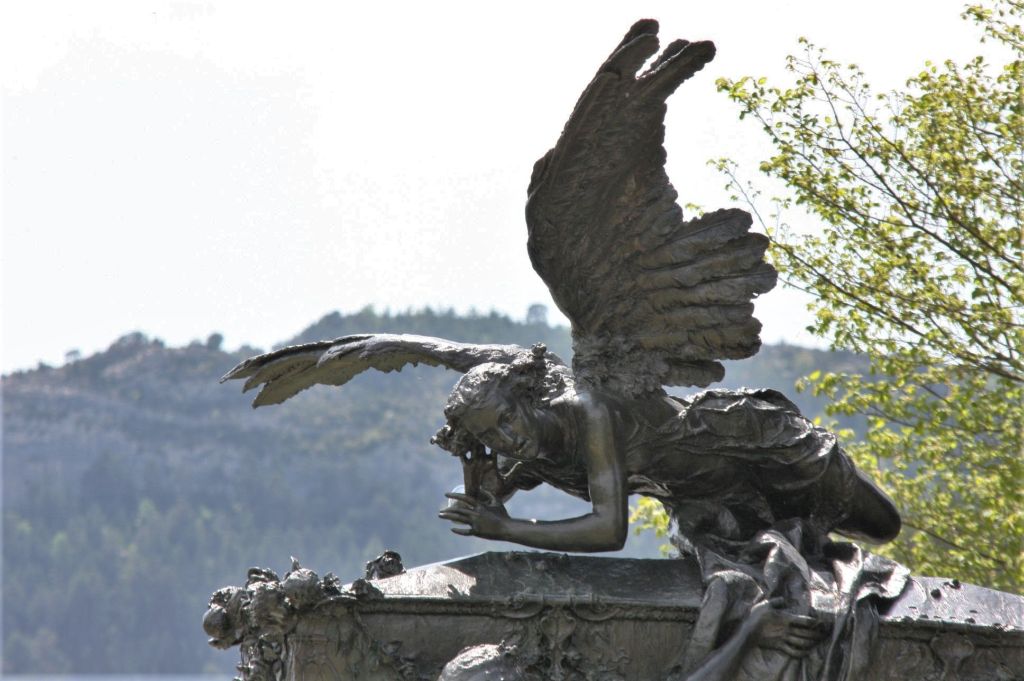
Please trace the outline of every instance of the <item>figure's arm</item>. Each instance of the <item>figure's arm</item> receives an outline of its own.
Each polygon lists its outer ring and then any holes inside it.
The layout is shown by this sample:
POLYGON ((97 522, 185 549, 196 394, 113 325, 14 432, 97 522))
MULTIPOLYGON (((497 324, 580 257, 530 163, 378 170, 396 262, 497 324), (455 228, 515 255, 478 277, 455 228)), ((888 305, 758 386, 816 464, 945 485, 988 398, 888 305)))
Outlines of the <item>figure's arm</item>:
POLYGON ((727 681, 734 679, 750 650, 758 646, 777 650, 795 659, 804 658, 827 634, 829 629, 827 624, 809 617, 796 615, 784 611, 785 598, 774 598, 768 601, 763 601, 754 606, 739 628, 724 644, 698 663, 697 668, 683 677, 684 681, 727 681))
POLYGON ((584 397, 578 406, 580 421, 578 446, 587 469, 589 490, 592 503, 592 511, 576 518, 554 521, 510 518, 499 503, 488 505, 470 496, 452 493, 446 496, 463 503, 463 507, 451 507, 440 512, 439 517, 468 525, 451 529, 454 533, 512 542, 536 548, 565 551, 592 552, 617 550, 625 544, 628 526, 628 495, 623 454, 616 440, 611 418, 605 405, 584 397))

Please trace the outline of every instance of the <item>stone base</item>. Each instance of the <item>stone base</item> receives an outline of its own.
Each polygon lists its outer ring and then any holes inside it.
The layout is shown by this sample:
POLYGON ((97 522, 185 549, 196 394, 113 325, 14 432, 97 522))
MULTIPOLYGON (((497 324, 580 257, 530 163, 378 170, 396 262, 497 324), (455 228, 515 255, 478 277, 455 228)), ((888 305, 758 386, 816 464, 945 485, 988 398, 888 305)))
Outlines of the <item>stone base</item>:
MULTIPOLYGON (((447 664, 446 679, 495 679, 652 680, 669 678, 690 636, 702 600, 702 584, 695 562, 684 559, 645 560, 524 552, 489 552, 413 569, 398 575, 341 586, 330 574, 322 580, 296 565, 283 581, 266 571, 251 571, 247 588, 231 587, 215 593, 205 624, 214 646, 242 646, 241 676, 247 681, 384 681, 436 679, 447 664)), ((1024 679, 1024 598, 975 586, 934 578, 914 578, 903 594, 882 613, 868 679, 994 681, 1024 679)))

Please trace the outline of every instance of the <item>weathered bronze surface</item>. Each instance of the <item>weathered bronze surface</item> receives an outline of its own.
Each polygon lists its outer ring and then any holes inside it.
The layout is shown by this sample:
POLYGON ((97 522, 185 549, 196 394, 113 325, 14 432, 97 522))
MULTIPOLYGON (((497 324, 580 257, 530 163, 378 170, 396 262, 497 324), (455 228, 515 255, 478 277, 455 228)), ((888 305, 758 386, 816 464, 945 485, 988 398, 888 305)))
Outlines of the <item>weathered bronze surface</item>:
MULTIPOLYGON (((692 637, 700 617, 702 582, 700 566, 693 559, 643 560, 542 553, 485 553, 413 569, 394 577, 340 586, 330 576, 320 581, 308 571, 279 580, 266 570, 251 572, 247 587, 222 589, 224 607, 213 605, 220 628, 207 627, 215 645, 242 647, 242 676, 253 681, 299 681, 444 679, 451 681, 494 679, 588 679, 644 681, 687 678, 681 675, 682 644, 692 637), (297 606, 290 598, 300 585, 319 585, 323 593, 318 604, 297 606)), ((987 681, 1021 679, 1024 668, 1024 598, 948 580, 914 577, 905 591, 883 611, 859 678, 875 681, 921 681, 939 679, 987 681)), ((821 670, 828 647, 823 645, 804 659, 811 671, 821 670)), ((730 678, 757 679, 762 658, 730 678)), ((819 616, 835 619, 836 608, 822 605, 819 616)), ((761 651, 763 658, 786 657, 779 650, 761 651)))
MULTIPOLYGON (((364 370, 394 371, 408 364, 442 365, 464 373, 445 406, 445 423, 433 440, 463 463, 466 492, 451 494, 439 517, 456 524, 452 531, 549 550, 591 552, 619 549, 627 537, 628 495, 638 493, 660 499, 672 516, 676 546, 696 563, 679 563, 657 580, 642 582, 652 593, 683 590, 700 616, 671 643, 675 677, 704 681, 719 679, 860 678, 877 632, 877 608, 898 597, 909 581, 905 568, 850 544, 832 542, 830 532, 877 544, 893 539, 900 530, 900 516, 889 498, 857 470, 832 433, 812 425, 785 396, 770 390, 709 390, 687 399, 669 396, 662 386, 706 386, 724 376, 719 360, 751 357, 761 345, 751 299, 774 288, 777 273, 763 258, 768 238, 750 231, 750 215, 728 208, 685 220, 664 169, 663 122, 667 97, 715 56, 712 42, 674 41, 658 54, 657 23, 644 19, 633 26, 584 91, 555 147, 536 162, 526 210, 530 259, 572 325, 575 351, 571 368, 542 346, 476 345, 408 335, 367 334, 291 347, 246 360, 224 377, 245 380, 245 390, 261 387, 253 406, 278 403, 315 384, 342 385, 364 370), (513 493, 546 483, 592 503, 591 512, 557 522, 510 518, 503 504, 513 493)), ((443 678, 468 678, 507 657, 525 656, 523 645, 501 639, 505 648, 457 663, 443 678)), ((373 597, 373 586, 364 579, 352 593, 373 597)), ((630 651, 631 664, 644 666, 644 656, 630 651)), ((613 598, 614 584, 595 596, 613 598)), ((593 574, 589 584, 605 584, 593 574)))

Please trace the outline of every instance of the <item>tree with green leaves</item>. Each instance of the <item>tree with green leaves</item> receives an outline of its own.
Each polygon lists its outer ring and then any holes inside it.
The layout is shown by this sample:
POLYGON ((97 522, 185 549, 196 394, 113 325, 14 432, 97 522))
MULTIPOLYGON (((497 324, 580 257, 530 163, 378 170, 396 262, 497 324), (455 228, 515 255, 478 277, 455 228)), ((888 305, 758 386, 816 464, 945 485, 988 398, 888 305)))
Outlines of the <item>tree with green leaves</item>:
MULTIPOLYGON (((1001 0, 990 6, 969 6, 964 13, 1007 59, 998 66, 979 56, 965 64, 928 64, 898 92, 874 94, 857 65, 841 65, 804 39, 801 54, 787 59, 794 83, 782 89, 757 78, 720 79, 718 88, 740 106, 740 118, 754 118, 771 141, 774 153, 759 169, 787 186, 784 196, 772 198, 773 211, 759 212, 763 197, 727 159, 712 162, 728 176, 730 189, 749 204, 772 238, 774 262, 788 283, 813 294, 814 332, 836 348, 863 353, 871 360, 868 375, 813 372, 805 383, 816 393, 830 398, 830 415, 867 415, 868 431, 849 450, 860 466, 892 493, 906 521, 903 535, 885 551, 920 573, 950 576, 1007 590, 1020 590, 1024 582, 1024 181, 1024 2, 1001 0), (799 234, 788 228, 785 216, 800 207, 824 227, 818 235, 799 234)), ((666 519, 650 504, 639 506, 634 515, 641 525, 665 531, 666 519)))

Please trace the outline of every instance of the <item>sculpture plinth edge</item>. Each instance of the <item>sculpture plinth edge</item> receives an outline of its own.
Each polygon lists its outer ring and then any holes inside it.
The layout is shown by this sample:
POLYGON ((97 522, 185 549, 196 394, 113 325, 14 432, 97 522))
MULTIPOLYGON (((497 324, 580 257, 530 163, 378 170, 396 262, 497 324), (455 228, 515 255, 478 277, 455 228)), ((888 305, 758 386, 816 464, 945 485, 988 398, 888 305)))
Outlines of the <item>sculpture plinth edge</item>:
MULTIPOLYGON (((212 645, 241 647, 240 677, 245 681, 403 681, 425 679, 484 679, 481 669, 498 670, 508 679, 642 680, 683 678, 677 667, 681 652, 699 615, 703 594, 699 568, 693 560, 655 560, 574 556, 528 552, 488 552, 420 567, 383 579, 359 580, 342 586, 331 574, 323 579, 296 564, 282 580, 270 571, 251 571, 248 585, 218 590, 206 617, 212 645)), ((941 578, 915 577, 901 595, 881 613, 867 679, 991 681, 1022 678, 1024 667, 1024 601, 1022 597, 941 578)))

